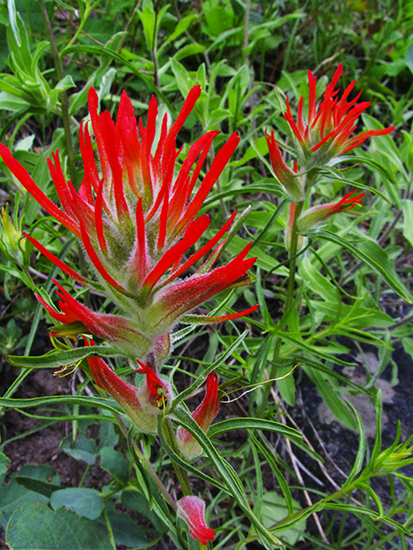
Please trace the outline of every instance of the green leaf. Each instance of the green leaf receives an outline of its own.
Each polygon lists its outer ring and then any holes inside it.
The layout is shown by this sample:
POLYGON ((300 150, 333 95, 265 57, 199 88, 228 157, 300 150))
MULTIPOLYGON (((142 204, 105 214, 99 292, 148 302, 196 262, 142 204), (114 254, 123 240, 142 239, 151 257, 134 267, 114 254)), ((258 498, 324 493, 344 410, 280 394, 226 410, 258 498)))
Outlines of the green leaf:
MULTIPOLYGON (((283 498, 274 491, 270 491, 264 494, 263 499, 261 519, 264 525, 269 528, 289 514, 286 503, 283 498)), ((287 530, 277 531, 277 536, 280 537, 283 542, 293 545, 300 540, 303 540, 303 537, 306 531, 306 521, 303 519, 292 526, 287 530)), ((295 510, 301 510, 300 504, 296 500, 292 500, 295 510)))
POLYGON ((48 498, 56 491, 61 489, 61 485, 54 485, 50 483, 41 480, 26 476, 16 475, 14 479, 15 479, 18 484, 23 486, 28 490, 36 492, 48 498))
POLYGON ((128 481, 129 473, 128 463, 126 461, 122 453, 110 447, 103 447, 100 452, 101 460, 101 467, 112 475, 116 480, 122 484, 124 484, 128 481))
POLYGON ((284 425, 285 424, 271 420, 246 417, 241 417, 239 418, 231 418, 216 423, 211 426, 208 431, 208 436, 211 438, 215 437, 219 434, 234 430, 247 429, 265 430, 279 433, 288 438, 288 439, 302 441, 302 434, 297 430, 284 425))
MULTIPOLYGON (((9 407, 15 409, 24 409, 39 406, 62 405, 79 405, 89 407, 95 407, 104 409, 114 413, 115 414, 122 414, 122 409, 113 399, 101 398, 90 396, 72 396, 58 395, 56 396, 50 396, 26 399, 0 398, 0 406, 9 407)), ((106 418, 103 416, 102 420, 106 418)))
POLYGON ((361 260, 384 279, 390 288, 409 303, 412 303, 412 298, 410 293, 398 276, 385 251, 376 243, 372 241, 366 241, 359 243, 355 246, 346 239, 340 236, 325 230, 319 230, 314 234, 319 237, 340 245, 348 250, 361 260))
POLYGON ((78 348, 66 351, 55 350, 41 356, 8 356, 7 359, 13 366, 24 368, 59 368, 76 363, 90 356, 97 355, 104 357, 115 357, 119 355, 119 349, 104 345, 99 345, 100 346, 78 348))
POLYGON ((157 531, 162 532, 162 533, 167 531, 167 527, 160 517, 152 511, 149 505, 148 501, 144 495, 136 490, 123 490, 121 497, 121 501, 124 506, 133 511, 137 512, 143 516, 149 519, 153 524, 157 531))
POLYGON ((138 549, 149 548, 153 547, 162 536, 163 532, 162 530, 157 529, 158 536, 153 540, 147 540, 145 532, 136 522, 137 521, 122 513, 117 513, 111 512, 109 516, 110 523, 112 528, 115 540, 117 545, 123 545, 129 548, 138 549))
POLYGON ((5 454, 0 452, 0 486, 2 484, 7 473, 8 467, 10 460, 5 454))
POLYGON ((248 330, 245 330, 226 350, 216 361, 199 374, 195 382, 188 388, 179 394, 174 400, 172 404, 171 410, 173 411, 181 402, 192 395, 205 381, 208 375, 214 370, 220 367, 232 354, 236 350, 246 337, 248 333, 248 330))
POLYGON ((411 43, 408 47, 406 51, 405 58, 406 63, 411 72, 413 73, 413 43, 411 43))
POLYGON ((146 88, 157 94, 168 107, 173 114, 175 110, 163 92, 144 74, 132 63, 124 56, 106 47, 79 45, 75 45, 64 50, 66 56, 67 55, 77 53, 84 53, 93 54, 99 57, 101 56, 108 57, 123 64, 139 79, 143 82, 146 88))
POLYGON ((175 411, 175 415, 183 427, 193 435, 210 459, 215 469, 220 476, 230 492, 259 535, 267 542, 276 546, 280 546, 280 541, 266 529, 253 513, 250 507, 248 499, 238 476, 226 460, 224 460, 192 417, 185 411, 181 407, 175 411))
POLYGON ((14 479, 7 485, 0 487, 0 512, 9 513, 9 514, 29 503, 45 503, 49 502, 49 498, 41 494, 34 491, 27 490, 23 485, 19 485, 14 479))
POLYGON ((28 504, 13 514, 7 526, 6 541, 11 550, 113 550, 109 540, 101 535, 99 528, 97 524, 85 518, 80 518, 74 513, 63 508, 53 511, 46 504, 28 504))
POLYGON ((413 219, 413 201, 409 199, 401 199, 401 205, 403 212, 403 233, 404 237, 408 240, 411 246, 413 245, 413 224, 411 223, 413 219))
POLYGON ((356 427, 356 423, 349 410, 336 393, 332 387, 321 374, 319 371, 310 367, 303 367, 305 371, 316 385, 324 401, 339 421, 349 428, 354 430, 356 427))
POLYGON ((79 435, 76 441, 73 441, 71 433, 62 440, 60 445, 61 449, 65 451, 68 455, 78 460, 82 460, 91 465, 95 463, 97 457, 97 453, 96 444, 95 440, 88 439, 82 434, 79 435))
POLYGON ((344 487, 349 484, 354 480, 356 476, 362 469, 365 456, 366 452, 367 444, 365 432, 362 420, 356 409, 354 407, 349 401, 346 401, 347 405, 351 408, 357 423, 357 427, 359 434, 359 445, 356 457, 351 471, 343 486, 344 487))
POLYGON ((63 507, 74 512, 79 516, 87 518, 94 521, 100 517, 105 505, 102 497, 98 490, 87 488, 66 488, 55 491, 52 495, 50 502, 51 505, 54 510, 63 507))

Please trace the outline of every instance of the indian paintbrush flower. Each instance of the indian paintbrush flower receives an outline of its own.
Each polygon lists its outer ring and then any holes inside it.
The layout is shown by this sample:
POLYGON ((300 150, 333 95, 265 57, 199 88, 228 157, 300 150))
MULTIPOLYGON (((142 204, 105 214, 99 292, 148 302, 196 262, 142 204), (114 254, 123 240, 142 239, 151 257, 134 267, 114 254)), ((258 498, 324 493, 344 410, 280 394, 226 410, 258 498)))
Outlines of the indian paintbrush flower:
MULTIPOLYGON (((91 311, 72 297, 58 284, 61 314, 43 302, 53 317, 62 323, 70 323, 74 333, 81 326, 86 327, 87 332, 107 340, 118 347, 120 352, 131 358, 144 357, 151 352, 159 363, 167 356, 170 346, 170 334, 176 322, 185 321, 185 314, 205 301, 233 285, 247 282, 246 273, 256 259, 246 259, 250 244, 225 266, 213 268, 226 243, 235 218, 235 212, 218 233, 196 251, 188 256, 189 249, 204 235, 210 224, 209 215, 197 216, 209 192, 229 160, 239 140, 238 134, 232 134, 216 155, 195 192, 195 187, 217 131, 211 131, 200 137, 189 149, 185 159, 179 164, 180 151, 176 147, 176 137, 200 95, 200 86, 195 86, 190 91, 176 120, 168 131, 166 114, 159 122, 157 102, 154 98, 150 101, 146 127, 140 119, 137 127, 131 100, 123 92, 115 124, 108 111, 98 114, 98 96, 92 87, 89 91, 90 118, 99 158, 97 163, 88 124, 80 124, 80 146, 84 167, 84 177, 78 191, 65 179, 58 152, 54 153, 48 165, 61 205, 61 209, 49 199, 5 146, 0 145, 0 153, 7 166, 45 210, 74 234, 80 241, 98 282, 85 278, 60 260, 31 236, 26 236, 34 246, 71 278, 79 283, 97 288, 124 312, 126 316, 99 314, 91 311), (189 276, 182 278, 201 259, 205 262, 189 276), (159 139, 156 132, 158 121, 160 127, 159 139)), ((208 318, 201 317, 202 322, 214 322, 239 317, 253 311, 255 307, 240 313, 208 318)))
POLYGON ((295 176, 295 170, 290 169, 283 158, 273 132, 266 135, 272 167, 277 178, 284 187, 289 199, 294 203, 298 203, 304 199, 307 188, 314 183, 314 177, 307 177, 307 173, 313 168, 320 168, 328 164, 334 158, 343 155, 361 144, 370 137, 388 134, 394 130, 394 126, 378 130, 370 130, 362 132, 354 137, 350 137, 357 125, 357 120, 370 104, 370 102, 358 102, 361 92, 351 101, 347 101, 357 81, 352 82, 339 97, 339 90, 335 88, 342 74, 342 66, 340 63, 331 81, 327 86, 321 101, 317 105, 316 96, 316 77, 308 70, 309 98, 305 109, 303 96, 299 102, 296 121, 292 115, 288 96, 286 106, 287 112, 283 114, 291 129, 296 162, 300 165, 302 172, 300 176, 295 176))
MULTIPOLYGON (((208 375, 206 393, 204 399, 191 416, 205 433, 207 431, 212 421, 218 412, 219 408, 218 383, 218 377, 214 371, 208 375)), ((184 427, 179 427, 176 436, 178 447, 181 452, 186 459, 192 460, 202 453, 202 448, 191 433, 189 433, 184 427)))
POLYGON ((297 160, 301 167, 307 170, 314 166, 325 165, 333 158, 344 154, 363 143, 369 137, 388 134, 394 130, 394 126, 379 130, 368 130, 350 138, 357 125, 357 120, 370 104, 370 102, 363 102, 357 103, 360 97, 361 91, 351 101, 347 101, 356 84, 356 80, 352 81, 339 98, 339 90, 335 88, 342 74, 342 63, 337 68, 331 81, 327 86, 321 101, 317 105, 316 98, 316 77, 308 70, 309 97, 306 116, 304 112, 304 97, 300 99, 296 120, 292 117, 289 101, 287 97, 287 112, 283 115, 289 124, 296 142, 297 160))
POLYGON ((188 525, 190 534, 204 545, 206 545, 208 541, 213 541, 216 532, 212 529, 207 527, 205 520, 205 502, 197 496, 185 496, 177 502, 177 516, 183 519, 188 525))

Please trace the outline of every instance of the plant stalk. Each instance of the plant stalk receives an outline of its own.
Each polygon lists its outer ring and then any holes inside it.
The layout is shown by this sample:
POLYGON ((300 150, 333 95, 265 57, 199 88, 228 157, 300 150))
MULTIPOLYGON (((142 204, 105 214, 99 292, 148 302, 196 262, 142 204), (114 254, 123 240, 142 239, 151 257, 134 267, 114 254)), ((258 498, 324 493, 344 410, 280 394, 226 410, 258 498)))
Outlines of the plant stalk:
MULTIPOLYGON (((172 464, 173 466, 182 490, 184 496, 190 496, 192 493, 189 477, 186 471, 172 460, 172 464)), ((167 442, 172 449, 175 453, 179 454, 179 451, 176 442, 175 436, 170 418, 165 418, 163 424, 165 428, 164 434, 167 442)))
MULTIPOLYGON (((304 201, 297 203, 291 233, 291 241, 289 253, 289 273, 286 299, 283 314, 277 325, 277 330, 284 330, 287 324, 288 315, 293 301, 295 286, 296 264, 296 259, 298 244, 298 238, 297 221, 303 209, 304 201)), ((272 365, 269 374, 269 380, 273 380, 277 374, 280 350, 281 350, 282 339, 278 336, 275 343, 272 365)), ((265 414, 272 385, 272 383, 266 383, 263 388, 262 401, 257 411, 259 418, 265 414)))

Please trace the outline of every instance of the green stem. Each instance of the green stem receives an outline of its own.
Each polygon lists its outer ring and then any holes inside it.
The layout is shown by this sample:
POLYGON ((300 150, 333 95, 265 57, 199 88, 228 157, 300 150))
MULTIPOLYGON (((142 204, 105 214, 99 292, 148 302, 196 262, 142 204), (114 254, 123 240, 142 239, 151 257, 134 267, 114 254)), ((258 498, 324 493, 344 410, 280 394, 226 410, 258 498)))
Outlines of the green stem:
POLYGON ((108 533, 108 537, 113 550, 117 549, 116 543, 113 532, 108 513, 107 509, 105 506, 103 513, 108 533))
MULTIPOLYGON (((60 95, 61 101, 61 114, 63 123, 68 159, 70 178, 75 187, 77 187, 76 174, 74 160, 74 153, 71 133, 69 109, 69 104, 66 91, 62 91, 60 95)), ((45 0, 41 0, 43 16, 48 32, 57 75, 60 81, 64 78, 63 64, 54 39, 53 31, 48 14, 45 0)))
MULTIPOLYGON (((134 440, 133 445, 134 451, 139 460, 142 462, 152 478, 155 484, 163 495, 165 499, 170 505, 172 509, 176 511, 176 504, 165 487, 152 466, 149 461, 145 458, 139 449, 135 441, 134 440)), ((127 430, 123 422, 119 416, 115 414, 114 415, 118 422, 118 424, 125 438, 127 438, 127 430)))
POLYGON ((85 480, 90 469, 90 464, 87 464, 87 465, 81 479, 79 484, 78 487, 80 488, 82 487, 85 480))
MULTIPOLYGON (((287 324, 288 317, 293 301, 295 287, 296 261, 299 234, 297 228, 297 220, 302 213, 304 201, 297 203, 291 233, 291 241, 289 253, 289 275, 287 288, 287 292, 283 315, 278 323, 277 328, 279 330, 284 330, 287 324)), ((272 363, 269 375, 269 379, 272 380, 276 377, 282 341, 281 337, 276 337, 272 363)), ((266 410, 270 393, 272 387, 272 383, 268 383, 264 385, 263 392, 262 401, 258 409, 258 416, 260 417, 264 415, 266 410)))
MULTIPOLYGON (((172 462, 173 466, 182 490, 184 496, 188 496, 192 494, 189 477, 186 471, 180 466, 173 461, 172 462)), ((165 438, 168 444, 173 450, 175 453, 179 454, 179 452, 176 441, 171 421, 169 418, 165 418, 163 424, 164 429, 165 427, 164 434, 165 438)))

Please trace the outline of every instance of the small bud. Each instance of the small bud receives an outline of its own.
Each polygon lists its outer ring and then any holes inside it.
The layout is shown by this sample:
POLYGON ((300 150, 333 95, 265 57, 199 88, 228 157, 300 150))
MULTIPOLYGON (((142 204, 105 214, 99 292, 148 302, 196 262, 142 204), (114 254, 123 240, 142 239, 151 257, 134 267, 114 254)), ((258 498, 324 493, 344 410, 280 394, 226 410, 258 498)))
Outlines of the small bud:
POLYGON ((199 541, 204 545, 206 545, 208 540, 212 542, 216 533, 214 529, 208 528, 205 522, 205 502, 197 496, 185 496, 177 502, 177 516, 184 520, 188 524, 190 535, 199 541))
MULTIPOLYGON (((24 239, 21 230, 21 221, 14 215, 14 225, 11 219, 9 212, 9 205, 7 204, 5 209, 2 207, 0 222, 0 247, 9 260, 17 262, 21 266, 27 268, 30 263, 30 254, 26 239, 24 239)), ((14 208, 18 209, 18 200, 14 208)))
POLYGON ((361 204, 364 193, 351 197, 354 193, 354 191, 347 194, 338 202, 315 206, 303 212, 297 222, 297 228, 300 233, 305 233, 315 225, 326 220, 335 214, 351 210, 357 204, 361 204))
MULTIPOLYGON (((204 399, 191 416, 205 433, 207 431, 212 421, 218 412, 219 408, 218 385, 218 378, 214 371, 207 376, 207 387, 204 399)), ((192 434, 182 427, 178 428, 176 436, 178 447, 181 452, 186 459, 191 460, 198 456, 203 452, 201 447, 192 434)))

